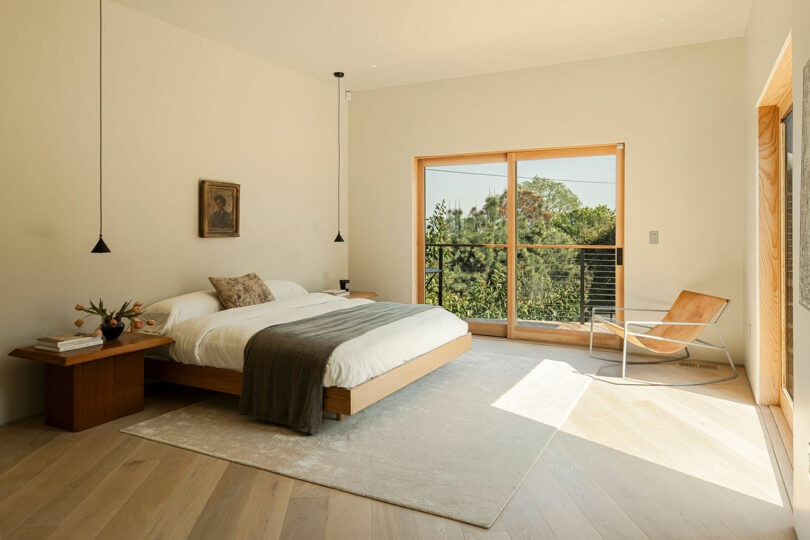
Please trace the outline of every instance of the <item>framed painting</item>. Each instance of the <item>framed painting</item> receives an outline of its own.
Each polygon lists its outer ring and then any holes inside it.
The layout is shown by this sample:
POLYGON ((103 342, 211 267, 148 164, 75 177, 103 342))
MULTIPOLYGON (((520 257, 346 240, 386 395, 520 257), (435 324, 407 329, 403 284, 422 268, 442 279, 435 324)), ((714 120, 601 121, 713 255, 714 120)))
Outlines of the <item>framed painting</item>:
POLYGON ((206 180, 200 180, 199 189, 199 236, 203 238, 222 237, 239 237, 240 205, 240 184, 206 180))

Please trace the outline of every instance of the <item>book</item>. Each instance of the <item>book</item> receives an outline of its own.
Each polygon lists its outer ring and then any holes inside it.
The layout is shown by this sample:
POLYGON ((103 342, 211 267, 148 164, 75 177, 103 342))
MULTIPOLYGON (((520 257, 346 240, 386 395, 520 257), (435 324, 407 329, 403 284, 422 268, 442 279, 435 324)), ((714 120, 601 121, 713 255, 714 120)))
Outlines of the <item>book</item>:
POLYGON ((72 342, 55 344, 41 341, 37 341, 36 344, 45 347, 51 348, 57 350, 64 350, 68 348, 90 344, 96 344, 103 341, 102 337, 72 342))
POLYGON ((324 293, 329 294, 336 296, 347 296, 349 293, 349 291, 340 289, 329 289, 321 291, 324 293))
POLYGON ((47 336, 38 338, 39 341, 56 344, 60 343, 84 341, 89 340, 96 339, 96 336, 87 333, 79 332, 73 333, 58 334, 51 336, 47 336))
POLYGON ((42 337, 38 339, 36 345, 46 348, 48 350, 55 350, 60 351, 81 346, 97 345, 103 341, 101 336, 96 336, 84 333, 74 333, 72 334, 64 334, 42 337))
POLYGON ((44 345, 38 343, 33 347, 37 349, 53 352, 65 352, 78 349, 95 346, 103 344, 104 340, 100 337, 92 341, 81 341, 83 342, 68 345, 58 346, 44 345))

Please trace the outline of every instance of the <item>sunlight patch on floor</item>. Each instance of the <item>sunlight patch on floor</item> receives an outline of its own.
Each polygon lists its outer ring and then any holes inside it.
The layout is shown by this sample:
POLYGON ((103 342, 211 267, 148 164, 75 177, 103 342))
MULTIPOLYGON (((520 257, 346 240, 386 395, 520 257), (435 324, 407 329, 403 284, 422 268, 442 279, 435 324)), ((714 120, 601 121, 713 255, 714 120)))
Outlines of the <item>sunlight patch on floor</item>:
MULTIPOLYGON (((756 406, 751 399, 745 376, 742 372, 739 379, 713 385, 682 387, 670 387, 612 384, 601 381, 594 381, 560 430, 618 451, 780 507, 788 504, 782 489, 778 470, 772 458, 768 440, 756 406)), ((634 366, 635 377, 665 381, 686 380, 698 374, 698 369, 671 364, 664 366, 634 366)), ((601 369, 599 375, 614 378, 615 366, 601 369)))
MULTIPOLYGON (((788 506, 776 463, 772 460, 768 439, 752 397, 745 373, 741 367, 739 379, 712 385, 670 388, 657 386, 620 384, 620 366, 590 358, 587 350, 501 340, 479 338, 473 342, 478 349, 506 350, 522 356, 537 355, 539 364, 491 405, 505 411, 558 428, 564 432, 651 463, 780 507, 788 506)), ((676 362, 664 365, 627 367, 629 376, 666 382, 698 380, 716 376, 713 370, 682 366, 676 362)))
POLYGON ((492 404, 495 407, 531 420, 558 428, 562 425, 579 398, 583 393, 592 379, 575 368, 567 362, 545 358, 517 383, 492 404))

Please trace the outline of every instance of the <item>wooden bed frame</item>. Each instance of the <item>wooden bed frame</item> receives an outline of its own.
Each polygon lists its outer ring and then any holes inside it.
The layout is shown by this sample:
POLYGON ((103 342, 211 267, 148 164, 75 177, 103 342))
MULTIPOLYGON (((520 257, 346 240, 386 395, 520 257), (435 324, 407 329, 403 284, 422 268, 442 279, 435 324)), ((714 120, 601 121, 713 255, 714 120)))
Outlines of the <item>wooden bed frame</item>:
MULTIPOLYGON (((471 333, 467 334, 353 388, 324 387, 323 406, 324 411, 336 413, 338 420, 343 420, 344 414, 352 415, 404 387, 449 362, 467 351, 471 349, 471 333)), ((151 358, 145 358, 145 374, 147 378, 237 395, 241 395, 242 381, 242 373, 234 370, 182 364, 174 361, 151 358)))

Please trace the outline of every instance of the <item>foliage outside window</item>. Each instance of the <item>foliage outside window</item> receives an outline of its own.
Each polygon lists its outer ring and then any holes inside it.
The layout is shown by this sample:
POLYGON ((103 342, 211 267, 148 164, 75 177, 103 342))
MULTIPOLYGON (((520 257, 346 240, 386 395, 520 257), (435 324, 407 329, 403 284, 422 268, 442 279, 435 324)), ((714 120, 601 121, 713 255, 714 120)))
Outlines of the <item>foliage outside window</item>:
MULTIPOLYGON (((465 216, 461 209, 449 209, 446 200, 436 204, 425 222, 425 268, 439 268, 440 250, 443 258, 443 307, 464 318, 507 319, 507 249, 503 247, 459 247, 452 244, 506 244, 508 235, 507 192, 487 197, 482 208, 472 207, 465 216)), ((612 304, 615 285, 614 251, 605 249, 533 248, 518 248, 516 254, 517 296, 518 319, 534 321, 579 321, 581 317, 581 282, 584 282, 584 295, 587 306, 612 304)), ((567 245, 615 245, 615 211, 604 205, 594 207, 584 206, 578 196, 561 182, 537 176, 519 184, 516 194, 516 228, 518 244, 567 245)), ((425 303, 438 304, 439 280, 433 275, 425 279, 425 303)))

